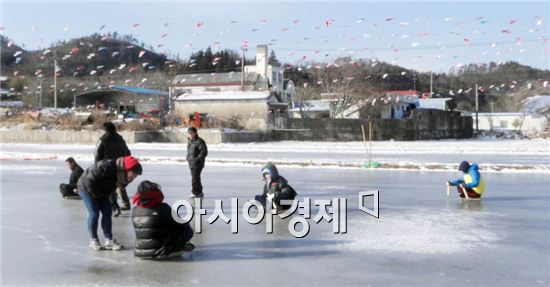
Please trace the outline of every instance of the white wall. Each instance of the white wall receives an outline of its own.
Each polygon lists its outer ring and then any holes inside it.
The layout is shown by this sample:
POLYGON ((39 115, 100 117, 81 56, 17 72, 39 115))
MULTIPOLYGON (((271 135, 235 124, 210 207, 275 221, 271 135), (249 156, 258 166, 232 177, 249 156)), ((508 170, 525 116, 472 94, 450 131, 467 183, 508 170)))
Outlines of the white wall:
MULTIPOLYGON (((171 87, 173 96, 178 96, 184 93, 193 93, 214 92, 218 91, 221 92, 228 92, 243 91, 241 85, 226 85, 212 86, 197 86, 175 87, 171 87)), ((245 85, 244 88, 245 91, 250 91, 254 90, 254 86, 249 85, 245 85)))
MULTIPOLYGON (((532 115, 527 114, 515 113, 496 113, 492 114, 484 113, 480 113, 478 117, 479 119, 479 130, 517 130, 520 128, 513 123, 520 123, 523 119, 523 123, 521 126, 521 131, 525 133, 530 133, 543 131, 546 127, 547 123, 547 119, 541 115, 537 117, 532 115)), ((475 119, 476 121, 475 112, 471 115, 474 121, 474 129, 475 127, 475 119)))
POLYGON ((283 93, 284 83, 283 78, 284 74, 283 73, 283 69, 269 65, 268 68, 268 72, 267 74, 269 78, 269 80, 272 86, 272 90, 278 92, 282 94, 283 93))
POLYGON ((226 101, 176 101, 175 108, 175 114, 182 117, 194 113, 194 112, 205 113, 220 120, 226 120, 236 115, 240 117, 242 126, 243 125, 246 130, 265 130, 267 117, 268 105, 266 100, 230 100, 226 101))
POLYGON ((404 114, 404 112, 409 105, 409 103, 391 103, 393 104, 388 104, 382 109, 381 114, 381 118, 384 119, 391 119, 391 109, 395 110, 394 111, 393 119, 402 119, 404 114))
POLYGON ((258 45, 256 52, 256 65, 249 65, 245 66, 245 72, 253 72, 258 73, 264 77, 268 79, 272 86, 272 90, 278 92, 283 93, 284 83, 283 76, 284 78, 284 69, 278 67, 274 67, 268 64, 269 59, 267 45, 258 45))

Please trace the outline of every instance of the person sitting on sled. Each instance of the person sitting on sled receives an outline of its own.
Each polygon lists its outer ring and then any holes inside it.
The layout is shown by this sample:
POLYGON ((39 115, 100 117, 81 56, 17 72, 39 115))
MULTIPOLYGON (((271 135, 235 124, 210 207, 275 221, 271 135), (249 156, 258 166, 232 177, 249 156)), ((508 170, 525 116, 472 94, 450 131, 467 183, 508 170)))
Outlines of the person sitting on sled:
POLYGON ((291 205, 281 205, 280 200, 294 200, 297 194, 295 190, 289 185, 287 180, 282 176, 279 173, 276 167, 273 163, 269 162, 262 168, 262 173, 263 179, 265 183, 262 195, 257 195, 255 199, 265 206, 267 202, 272 203, 275 209, 282 210, 288 209, 291 205))
POLYGON ((137 192, 133 199, 133 203, 137 206, 132 209, 132 220, 136 237, 134 251, 136 257, 148 259, 160 259, 181 256, 184 251, 190 251, 194 249, 194 245, 189 242, 193 235, 193 231, 188 223, 182 224, 176 222, 172 216, 172 210, 169 204, 163 202, 164 196, 159 185, 149 181, 144 181, 139 184, 137 192))
POLYGON ((78 180, 83 173, 83 169, 77 164, 74 158, 70 157, 65 160, 67 167, 71 172, 68 184, 63 183, 59 185, 60 192, 63 198, 80 199, 80 197, 76 191, 77 189, 77 184, 78 180))
POLYGON ((471 165, 466 161, 462 161, 459 166, 458 170, 464 172, 462 178, 451 181, 448 181, 448 185, 453 186, 457 186, 457 190, 461 198, 465 197, 464 193, 467 193, 468 198, 480 198, 483 193, 485 188, 485 184, 483 179, 479 172, 479 167, 475 162, 471 165))

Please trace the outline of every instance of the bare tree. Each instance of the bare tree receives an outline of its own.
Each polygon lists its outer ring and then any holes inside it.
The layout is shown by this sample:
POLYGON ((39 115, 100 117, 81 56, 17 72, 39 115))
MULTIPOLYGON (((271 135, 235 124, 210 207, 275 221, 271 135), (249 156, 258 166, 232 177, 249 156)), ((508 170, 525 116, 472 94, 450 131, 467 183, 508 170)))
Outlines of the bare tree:
POLYGON ((317 85, 319 85, 324 96, 324 98, 333 102, 331 106, 331 117, 343 117, 343 111, 356 102, 360 98, 361 92, 361 74, 357 64, 349 58, 339 58, 334 63, 325 65, 324 67, 317 65, 316 66, 312 73, 317 85))
POLYGON ((316 88, 309 85, 309 83, 304 83, 303 87, 296 87, 296 94, 295 99, 299 109, 300 117, 302 118, 306 118, 306 112, 307 110, 306 105, 306 101, 314 99, 315 97, 318 93, 316 88))

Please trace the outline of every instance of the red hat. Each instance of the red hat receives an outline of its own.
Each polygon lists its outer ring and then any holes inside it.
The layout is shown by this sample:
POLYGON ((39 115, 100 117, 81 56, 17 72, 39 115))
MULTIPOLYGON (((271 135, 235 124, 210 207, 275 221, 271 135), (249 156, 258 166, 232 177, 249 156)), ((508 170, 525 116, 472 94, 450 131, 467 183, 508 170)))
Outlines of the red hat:
POLYGON ((133 171, 140 175, 142 174, 142 169, 141 165, 137 159, 131 156, 126 156, 123 158, 124 168, 125 172, 133 171))

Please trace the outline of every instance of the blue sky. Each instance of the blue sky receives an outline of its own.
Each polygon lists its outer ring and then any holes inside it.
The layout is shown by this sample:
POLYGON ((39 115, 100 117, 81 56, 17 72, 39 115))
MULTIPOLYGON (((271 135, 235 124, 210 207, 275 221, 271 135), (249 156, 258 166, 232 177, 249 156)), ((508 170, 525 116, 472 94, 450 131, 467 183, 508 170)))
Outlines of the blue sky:
MULTIPOLYGON (((258 44, 271 43, 270 49, 275 51, 279 59, 291 64, 304 65, 311 60, 329 62, 340 56, 351 56, 357 58, 374 58, 421 71, 447 72, 450 68, 471 63, 517 61, 524 64, 546 69, 550 68, 548 34, 549 36, 550 5, 548 1, 529 2, 493 1, 479 4, 473 1, 437 2, 302 2, 298 3, 282 2, 172 2, 150 1, 146 2, 66 1, 59 2, 43 1, 2 1, 1 19, 2 34, 28 49, 50 46, 53 42, 96 33, 117 32, 121 34, 133 34, 141 41, 154 47, 156 51, 185 57, 194 51, 210 46, 221 49, 239 49, 243 42, 248 41, 251 48, 258 44), (136 29, 132 26, 137 23, 141 24, 136 29)), ((253 48, 246 55, 253 58, 253 48)))

